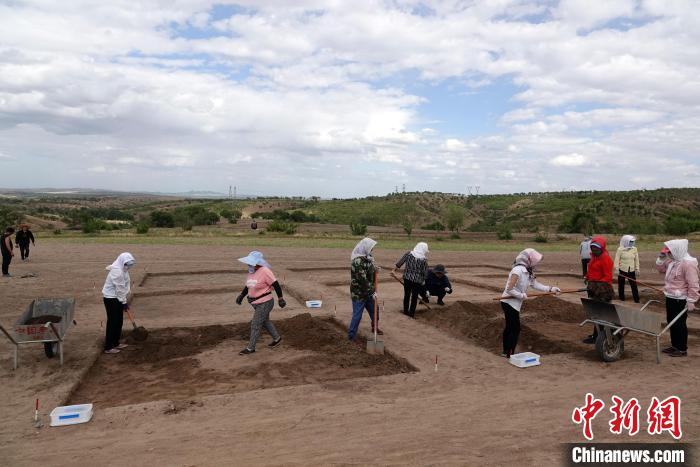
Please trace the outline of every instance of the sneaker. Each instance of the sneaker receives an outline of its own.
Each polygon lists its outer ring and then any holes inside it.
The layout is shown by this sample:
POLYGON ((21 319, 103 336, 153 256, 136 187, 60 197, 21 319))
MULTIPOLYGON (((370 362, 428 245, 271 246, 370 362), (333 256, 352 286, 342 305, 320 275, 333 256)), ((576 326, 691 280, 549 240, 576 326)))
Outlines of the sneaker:
POLYGON ((670 354, 674 352, 676 350, 675 347, 671 346, 662 350, 663 353, 670 354))
POLYGON ((590 335, 581 341, 584 343, 587 344, 594 344, 595 342, 594 336, 593 335, 590 335))
POLYGON ((251 354, 255 352, 255 350, 251 350, 246 347, 241 352, 240 350, 239 355, 246 355, 251 354))
POLYGON ((501 353, 500 356, 503 357, 507 358, 508 360, 510 357, 510 355, 506 353, 501 353))
POLYGON ((281 343, 282 338, 281 335, 278 339, 274 340, 269 344, 268 343, 268 347, 274 347, 281 343))
POLYGON ((443 305, 443 306, 445 305, 442 299, 438 299, 437 302, 438 305, 443 305))
POLYGON ((119 349, 123 349, 129 346, 128 345, 128 344, 123 343, 121 344, 120 344, 115 348, 119 349))
POLYGON ((116 354, 120 352, 120 350, 116 348, 111 348, 113 349, 105 350, 104 353, 107 354, 116 354))
POLYGON ((8 273, 9 274, 3 274, 3 277, 8 278, 12 277, 12 275, 8 273))
POLYGON ((674 350, 674 351, 668 354, 672 357, 686 357, 687 355, 687 351, 682 351, 675 349, 674 350))

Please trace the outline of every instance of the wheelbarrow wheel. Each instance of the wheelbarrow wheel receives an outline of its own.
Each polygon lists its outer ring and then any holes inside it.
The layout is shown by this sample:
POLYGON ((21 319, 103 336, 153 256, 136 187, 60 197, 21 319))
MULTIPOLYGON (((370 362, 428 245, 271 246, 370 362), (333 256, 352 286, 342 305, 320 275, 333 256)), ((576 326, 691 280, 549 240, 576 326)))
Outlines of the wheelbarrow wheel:
POLYGON ((624 351, 624 345, 623 336, 619 334, 615 336, 610 328, 599 329, 599 330, 595 344, 596 351, 601 359, 606 362, 613 362, 620 359, 624 351))
POLYGON ((53 358, 58 352, 58 343, 56 342, 46 342, 45 341, 44 346, 45 353, 48 358, 53 358))

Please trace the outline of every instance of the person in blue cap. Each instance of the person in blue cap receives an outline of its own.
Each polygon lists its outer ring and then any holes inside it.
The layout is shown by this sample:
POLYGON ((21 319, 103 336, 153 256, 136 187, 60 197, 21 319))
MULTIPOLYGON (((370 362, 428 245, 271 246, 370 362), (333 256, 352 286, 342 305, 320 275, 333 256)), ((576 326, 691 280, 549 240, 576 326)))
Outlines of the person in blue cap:
POLYGON ((245 257, 237 259, 248 266, 248 274, 245 287, 236 299, 236 304, 241 305, 245 296, 254 309, 254 314, 251 324, 251 335, 248 345, 238 355, 246 355, 255 352, 256 343, 264 326, 274 340, 267 346, 274 347, 281 343, 282 339, 269 317, 274 305, 272 294, 273 288, 278 298, 278 303, 281 309, 286 306, 281 287, 270 268, 262 253, 258 251, 252 251, 245 257))

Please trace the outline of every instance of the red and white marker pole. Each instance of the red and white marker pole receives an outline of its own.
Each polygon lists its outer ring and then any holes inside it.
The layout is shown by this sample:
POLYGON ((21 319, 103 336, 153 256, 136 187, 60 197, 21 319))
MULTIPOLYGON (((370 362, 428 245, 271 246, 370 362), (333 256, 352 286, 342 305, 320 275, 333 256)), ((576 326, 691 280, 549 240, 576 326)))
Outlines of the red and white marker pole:
POLYGON ((34 420, 36 424, 38 422, 39 412, 38 414, 39 406, 39 399, 37 398, 35 402, 35 411, 34 420))
POLYGON ((433 371, 437 372, 438 370, 438 355, 436 355, 435 358, 435 370, 433 371))

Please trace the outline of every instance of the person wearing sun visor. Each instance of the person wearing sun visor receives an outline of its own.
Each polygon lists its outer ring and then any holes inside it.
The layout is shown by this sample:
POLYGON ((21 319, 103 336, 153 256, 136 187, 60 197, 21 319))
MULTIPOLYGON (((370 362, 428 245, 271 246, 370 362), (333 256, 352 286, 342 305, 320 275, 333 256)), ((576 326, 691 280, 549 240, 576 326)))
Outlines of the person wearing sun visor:
POLYGON ((274 305, 272 294, 273 288, 277 295, 280 308, 284 308, 286 303, 283 297, 282 288, 273 273, 268 262, 264 258, 262 253, 258 251, 252 251, 245 257, 237 259, 248 266, 248 274, 245 287, 236 299, 236 304, 241 305, 244 298, 248 295, 247 299, 254 309, 254 314, 251 324, 251 333, 248 345, 238 355, 245 355, 255 353, 256 343, 264 326, 274 340, 267 346, 272 347, 278 346, 282 339, 269 317, 274 305))

